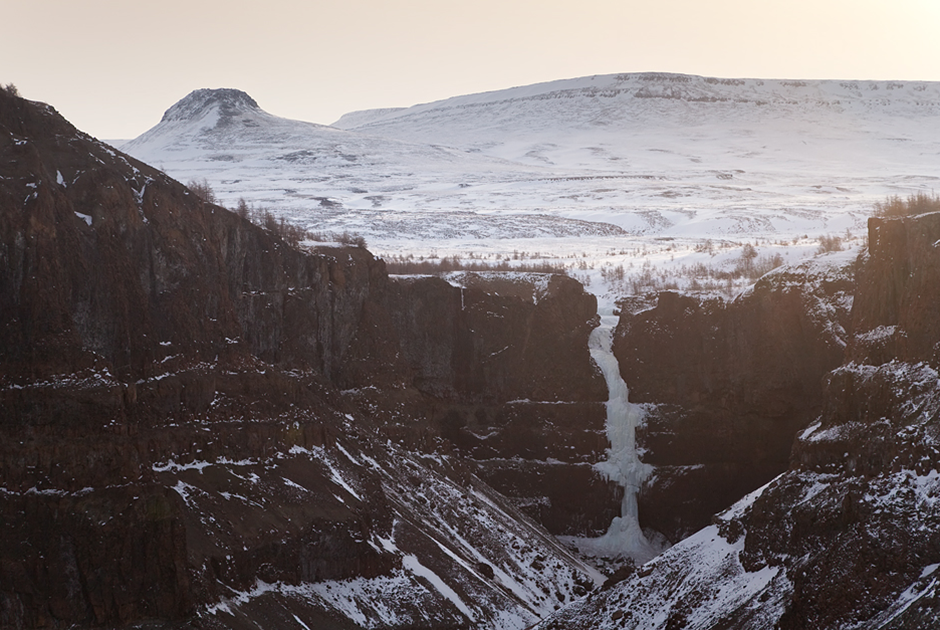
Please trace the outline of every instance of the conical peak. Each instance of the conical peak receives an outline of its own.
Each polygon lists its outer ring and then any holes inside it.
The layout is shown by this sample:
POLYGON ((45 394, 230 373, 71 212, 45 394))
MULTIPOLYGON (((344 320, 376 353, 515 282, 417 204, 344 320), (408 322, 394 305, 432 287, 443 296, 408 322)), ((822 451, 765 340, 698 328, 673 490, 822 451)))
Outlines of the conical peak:
POLYGON ((222 116, 229 116, 248 111, 260 109, 256 101, 245 92, 237 89, 223 88, 219 89, 199 89, 192 92, 168 109, 163 116, 163 121, 184 120, 192 120, 200 118, 211 109, 218 109, 222 116))

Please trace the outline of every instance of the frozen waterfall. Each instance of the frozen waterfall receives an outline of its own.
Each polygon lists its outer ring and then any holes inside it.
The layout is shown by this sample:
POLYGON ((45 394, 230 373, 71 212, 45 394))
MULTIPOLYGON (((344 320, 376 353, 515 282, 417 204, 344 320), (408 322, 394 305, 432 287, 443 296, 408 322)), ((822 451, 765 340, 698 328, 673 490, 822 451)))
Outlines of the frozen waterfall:
POLYGON ((610 444, 607 460, 595 465, 596 469, 609 479, 622 486, 624 490, 620 516, 614 518, 606 534, 599 538, 587 540, 581 539, 578 544, 582 551, 596 556, 619 557, 629 557, 639 564, 648 561, 663 550, 658 546, 650 543, 641 530, 638 519, 637 494, 641 485, 651 472, 653 467, 640 461, 636 448, 635 430, 644 413, 642 409, 628 401, 628 388, 620 374, 619 363, 612 350, 613 333, 618 317, 611 315, 603 315, 599 326, 592 331, 589 342, 591 356, 605 377, 609 393, 607 408, 606 429, 610 444))

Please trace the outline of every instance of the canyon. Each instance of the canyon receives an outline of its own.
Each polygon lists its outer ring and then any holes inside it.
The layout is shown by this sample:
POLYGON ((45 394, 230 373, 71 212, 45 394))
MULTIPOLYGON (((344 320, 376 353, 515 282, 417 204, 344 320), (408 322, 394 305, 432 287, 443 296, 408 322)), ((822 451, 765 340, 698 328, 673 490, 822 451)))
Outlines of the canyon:
MULTIPOLYGON (((521 628, 604 580, 481 478, 487 476, 533 478, 555 473, 551 466, 478 466, 453 454, 455 448, 488 449, 482 430, 496 421, 536 456, 554 451, 595 496, 615 509, 615 488, 590 474, 590 467, 545 435, 550 424, 568 425, 573 441, 603 451, 602 412, 583 426, 574 420, 599 408, 605 392, 588 359, 587 340, 597 306, 575 281, 559 275, 488 290, 473 283, 463 289, 433 278, 390 280, 381 261, 362 248, 329 246, 303 253, 225 209, 207 204, 168 177, 75 130, 50 107, 3 94, 2 255, 2 431, 2 624, 6 627, 107 626, 150 623, 236 627, 301 615, 316 627, 357 627, 357 617, 394 625, 446 627, 469 623, 521 628), (382 591, 410 594, 377 600, 382 591)), ((559 529, 582 527, 578 503, 587 497, 571 494, 574 505, 533 496, 533 503, 553 506, 543 520, 559 529)))
MULTIPOLYGON (((938 415, 937 326, 937 243, 940 238, 940 213, 869 220, 869 247, 857 260, 851 310, 841 329, 833 327, 846 342, 838 366, 825 373, 819 412, 793 440, 787 470, 715 516, 712 522, 611 587, 592 594, 536 627, 547 629, 584 627, 611 628, 816 628, 913 629, 934 627, 937 616, 938 541, 936 534, 938 478, 937 419, 938 415)), ((779 360, 768 363, 754 354, 750 370, 761 370, 769 383, 796 388, 799 374, 779 360)), ((775 392, 761 388, 732 403, 742 408, 775 392)), ((685 371, 692 390, 705 398, 709 386, 685 371)), ((844 278, 831 278, 821 284, 844 288, 844 278)), ((683 313, 687 321, 699 314, 693 307, 683 313)), ((667 412, 655 424, 669 426, 667 412)), ((737 382, 748 383, 741 371, 737 382)), ((735 379, 734 369, 725 378, 735 379)))
POLYGON ((388 275, 384 262, 364 248, 325 242, 301 251, 222 207, 207 203, 162 172, 76 130, 51 108, 0 92, 0 627, 308 628, 611 628, 926 627, 935 614, 937 418, 937 215, 870 220, 867 250, 823 255, 776 269, 731 301, 667 290, 640 304, 621 300, 610 348, 642 418, 635 428, 638 453, 650 470, 636 497, 643 536, 671 547, 641 567, 624 558, 606 558, 612 578, 559 540, 598 539, 621 513, 625 489, 606 477, 608 386, 590 351, 589 338, 599 322, 597 300, 574 279, 560 274, 456 273, 442 277, 388 275))

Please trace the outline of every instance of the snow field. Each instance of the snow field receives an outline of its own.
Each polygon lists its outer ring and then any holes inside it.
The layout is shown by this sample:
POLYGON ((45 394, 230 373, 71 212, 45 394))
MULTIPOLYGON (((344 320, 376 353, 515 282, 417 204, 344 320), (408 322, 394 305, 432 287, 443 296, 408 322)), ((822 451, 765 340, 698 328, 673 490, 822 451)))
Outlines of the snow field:
POLYGON ((361 234, 375 253, 386 258, 432 256, 501 261, 525 251, 525 259, 561 263, 599 295, 633 293, 655 288, 706 289, 732 296, 744 283, 691 271, 703 264, 724 272, 735 266, 733 251, 750 242, 765 256, 793 263, 816 250, 819 236, 839 236, 856 244, 874 203, 889 195, 932 190, 940 179, 940 83, 904 82, 729 80, 666 74, 637 74, 586 77, 461 97, 402 109, 354 113, 330 127, 283 119, 265 112, 244 95, 224 105, 196 92, 169 110, 163 122, 122 148, 183 181, 207 178, 223 204, 233 208, 240 198, 310 231, 361 234))

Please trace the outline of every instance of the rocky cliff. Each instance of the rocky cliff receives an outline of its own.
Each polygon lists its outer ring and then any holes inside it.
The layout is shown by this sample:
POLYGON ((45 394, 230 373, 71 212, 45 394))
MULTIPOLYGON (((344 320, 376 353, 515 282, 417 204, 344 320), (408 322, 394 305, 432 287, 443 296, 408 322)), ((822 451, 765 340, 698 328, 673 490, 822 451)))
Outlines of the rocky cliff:
POLYGON ((616 513, 619 489, 601 479, 591 465, 603 459, 608 444, 604 428, 606 387, 590 358, 586 339, 596 323, 596 301, 576 282, 564 276, 501 274, 453 274, 447 279, 402 277, 392 282, 381 308, 367 308, 360 336, 353 340, 342 387, 356 389, 351 395, 381 417, 385 429, 417 445, 434 436, 452 444, 485 480, 554 533, 593 534, 603 531, 616 513), (388 334, 373 331, 398 331, 399 343, 388 343, 388 334), (421 393, 420 398, 408 397, 411 390, 421 393))
POLYGON ((788 470, 715 518, 714 522, 610 589, 583 600, 539 628, 741 628, 914 629, 935 627, 940 608, 937 604, 940 539, 937 534, 940 457, 937 420, 940 415, 940 381, 935 348, 940 340, 937 328, 940 213, 913 217, 869 220, 869 249, 860 256, 848 343, 843 363, 826 376, 819 415, 795 440, 788 470))
POLYGON ((714 514, 787 469, 793 436, 819 414, 822 406, 824 376, 841 363, 850 327, 849 316, 853 297, 854 253, 829 254, 795 266, 781 268, 759 279, 752 288, 729 302, 668 292, 660 294, 656 307, 636 314, 624 312, 617 330, 614 347, 633 402, 645 405, 647 416, 637 435, 644 461, 655 466, 655 473, 638 496, 642 523, 676 541, 705 526, 714 514))
POLYGON ((604 384, 588 357, 587 336, 594 324, 595 300, 567 277, 541 276, 522 281, 491 277, 389 279, 382 263, 360 248, 326 246, 304 253, 223 209, 206 203, 161 173, 75 130, 50 107, 0 93, 0 588, 0 625, 11 628, 130 625, 228 627, 301 623, 310 627, 522 627, 589 590, 600 578, 518 509, 522 507, 554 529, 578 533, 602 526, 617 503, 616 491, 592 472, 590 463, 602 457, 604 384))

